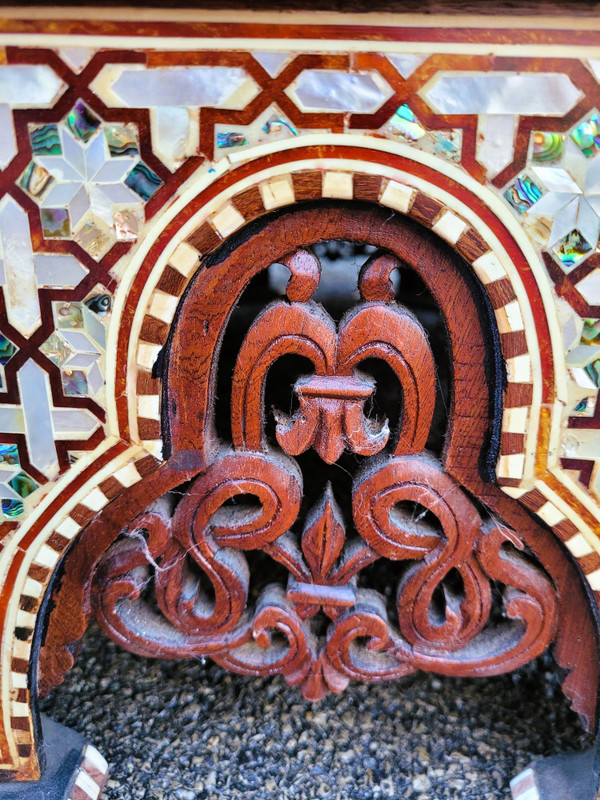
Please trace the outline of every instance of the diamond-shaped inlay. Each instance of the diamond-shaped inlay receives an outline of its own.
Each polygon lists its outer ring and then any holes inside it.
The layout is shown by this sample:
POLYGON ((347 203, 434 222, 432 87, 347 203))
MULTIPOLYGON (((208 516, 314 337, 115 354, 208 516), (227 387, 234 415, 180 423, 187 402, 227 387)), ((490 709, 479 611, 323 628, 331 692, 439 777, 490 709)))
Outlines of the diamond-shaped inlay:
POLYGON ((44 237, 48 239, 73 239, 97 260, 103 257, 116 241, 132 241, 136 239, 144 219, 143 204, 148 201, 162 184, 161 180, 140 158, 137 126, 132 123, 104 123, 79 99, 61 123, 30 127, 29 134, 34 158, 20 177, 19 184, 40 206, 40 215, 44 237))
POLYGON ((577 229, 573 230, 560 239, 552 248, 553 252, 564 266, 568 268, 573 268, 591 253, 594 248, 577 229))
POLYGON ((25 510, 25 505, 23 501, 40 487, 21 467, 17 445, 0 443, 0 495, 2 518, 11 519, 22 516, 25 510))
POLYGON ((504 196, 509 203, 519 214, 523 214, 531 208, 542 196, 542 190, 533 180, 530 176, 523 174, 514 180, 507 188, 504 192, 504 196))
POLYGON ((580 123, 571 133, 571 137, 581 150, 585 156, 591 157, 597 154, 600 150, 600 118, 598 114, 594 114, 588 119, 580 123))

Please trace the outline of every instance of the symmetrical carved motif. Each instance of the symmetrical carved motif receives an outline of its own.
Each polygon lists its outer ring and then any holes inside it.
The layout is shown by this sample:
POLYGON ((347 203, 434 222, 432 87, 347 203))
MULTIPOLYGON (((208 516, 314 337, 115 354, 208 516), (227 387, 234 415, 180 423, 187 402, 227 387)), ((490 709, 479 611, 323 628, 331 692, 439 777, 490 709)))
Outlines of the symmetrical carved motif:
MULTIPOLYGON (((269 304, 249 326, 235 363, 231 393, 231 446, 219 439, 211 422, 195 448, 180 446, 182 428, 176 416, 185 413, 202 427, 211 418, 216 374, 213 362, 207 396, 198 381, 199 405, 182 413, 182 392, 171 392, 170 370, 180 383, 183 369, 194 393, 193 369, 179 353, 167 372, 164 400, 175 432, 172 457, 200 464, 188 483, 154 501, 130 523, 101 560, 94 577, 91 602, 102 627, 121 644, 143 655, 170 657, 206 655, 232 670, 254 675, 281 673, 311 700, 344 689, 350 679, 384 680, 422 669, 457 675, 489 675, 515 668, 543 651, 554 638, 558 613, 556 591, 550 578, 532 561, 518 532, 476 503, 435 454, 425 449, 434 415, 437 369, 427 334, 414 313, 396 302, 390 275, 401 263, 390 251, 380 250, 362 267, 357 284, 363 301, 336 322, 312 297, 320 284, 320 261, 308 248, 298 247, 282 260, 291 271, 285 298, 269 304), (353 477, 351 507, 341 509, 330 482, 312 509, 306 510, 304 481, 319 478, 304 474, 294 458, 313 448, 325 465, 333 465, 347 449, 360 463, 353 477), (266 434, 264 413, 267 378, 278 359, 289 354, 305 357, 313 366, 313 374, 297 376, 293 388, 299 407, 288 417, 275 408, 275 441, 266 434), (402 387, 398 431, 391 431, 389 421, 370 417, 366 401, 373 398, 377 383, 363 368, 367 358, 384 361, 402 387), (260 565, 248 554, 262 551, 260 565)), ((228 316, 214 307, 211 320, 191 316, 199 359, 216 358, 228 316)), ((246 284, 239 281, 227 301, 231 309, 246 284)), ((228 291, 208 277, 214 291, 228 291)), ((185 308, 176 326, 187 321, 185 308)), ((178 350, 177 328, 171 347, 178 350)))

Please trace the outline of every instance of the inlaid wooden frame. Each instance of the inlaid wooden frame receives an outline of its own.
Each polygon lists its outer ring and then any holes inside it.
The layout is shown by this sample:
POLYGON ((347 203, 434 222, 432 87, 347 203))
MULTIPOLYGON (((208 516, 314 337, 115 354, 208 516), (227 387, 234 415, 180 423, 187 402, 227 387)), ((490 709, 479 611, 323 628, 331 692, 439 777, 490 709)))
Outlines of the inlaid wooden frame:
MULTIPOLYGON (((110 345, 115 357, 109 365, 109 384, 115 391, 108 404, 107 438, 64 475, 14 537, 7 539, 4 554, 6 568, 0 608, 6 651, 12 653, 12 670, 2 669, 3 733, 0 737, 3 770, 25 777, 35 775, 36 765, 30 703, 32 638, 45 590, 64 552, 94 516, 111 513, 112 501, 158 467, 161 455, 157 385, 148 369, 162 344, 170 316, 200 256, 219 246, 231 231, 271 209, 306 199, 362 199, 411 215, 455 245, 490 291, 513 389, 505 415, 498 475, 504 491, 527 506, 561 539, 580 564, 593 593, 600 589, 596 510, 585 491, 561 468, 557 455, 564 381, 559 330, 547 276, 511 213, 485 187, 460 170, 406 147, 358 135, 340 132, 312 134, 286 146, 234 153, 209 176, 192 158, 170 185, 178 185, 127 265, 115 298, 115 320, 110 345)), ((572 70, 572 43, 577 40, 582 58, 598 52, 597 32, 590 20, 548 25, 541 20, 511 22, 508 35, 486 19, 489 30, 483 38, 480 26, 455 31, 456 19, 432 29, 427 22, 403 23, 362 18, 336 31, 337 18, 327 18, 319 30, 320 48, 337 51, 344 41, 360 42, 360 49, 372 51, 374 38, 381 53, 395 50, 401 38, 426 53, 435 43, 448 52, 459 44, 470 51, 474 64, 488 66, 490 45, 507 58, 526 52, 545 61, 552 55, 556 68, 572 70)), ((200 62, 193 50, 263 43, 263 37, 304 37, 306 20, 276 28, 258 18, 225 25, 215 18, 190 24, 174 20, 161 33, 187 38, 184 53, 176 53, 180 63, 200 62)), ((51 57, 45 48, 73 43, 69 36, 89 33, 90 22, 20 20, 17 15, 5 23, 11 63, 36 63, 51 57), (33 29, 41 49, 29 49, 33 29)), ((596 103, 597 86, 583 66, 571 73, 587 96, 568 119, 549 123, 548 128, 563 129, 596 103)), ((146 35, 146 44, 155 44, 153 26, 96 21, 94 33, 112 37, 146 35)), ((514 161, 507 173, 523 166, 532 120, 520 120, 514 161)), ((466 119, 466 159, 476 176, 482 173, 474 157, 476 128, 473 118, 466 119)), ((365 51, 359 63, 391 71, 384 58, 365 51)), ((558 292, 582 300, 554 266, 558 292)), ((86 83, 59 66, 72 83, 72 97, 86 83)), ((213 136, 208 127, 219 115, 205 114, 204 137, 213 136)), ((158 67, 170 54, 155 53, 153 65, 158 67)), ((117 262, 123 248, 111 254, 107 270, 117 262)), ((418 108, 426 122, 434 122, 424 107, 418 108)), ((142 126, 148 124, 143 112, 135 115, 142 126)), ((61 115, 69 104, 65 101, 53 114, 61 115)), ((20 115, 19 130, 25 132, 25 115, 20 115)), ((15 178, 22 161, 12 167, 15 178)), ((121 48, 123 60, 131 56, 121 48)))

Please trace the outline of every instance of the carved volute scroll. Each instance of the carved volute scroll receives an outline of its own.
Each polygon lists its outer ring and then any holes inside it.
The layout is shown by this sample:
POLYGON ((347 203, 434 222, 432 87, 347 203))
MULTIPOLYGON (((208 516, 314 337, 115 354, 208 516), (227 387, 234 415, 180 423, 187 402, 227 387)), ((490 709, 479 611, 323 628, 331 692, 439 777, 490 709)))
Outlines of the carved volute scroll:
POLYGON ((280 673, 312 700, 343 689, 351 679, 369 681, 398 677, 421 669, 456 675, 482 676, 510 670, 540 654, 553 641, 560 612, 551 556, 544 555, 543 534, 517 504, 497 491, 490 473, 503 379, 496 355, 497 336, 485 298, 461 259, 415 224, 375 207, 331 205, 278 213, 206 259, 183 297, 164 356, 163 398, 166 463, 139 492, 147 508, 128 523, 100 561, 94 575, 90 604, 105 631, 122 645, 140 654, 173 658, 204 655, 235 671, 255 675, 280 673), (313 298, 320 286, 322 266, 313 245, 334 239, 368 245, 371 253, 357 276, 359 299, 338 318, 313 298), (291 271, 284 297, 275 298, 247 320, 239 347, 232 353, 226 333, 247 285, 276 262, 291 271), (391 279, 395 270, 418 275, 440 318, 448 355, 433 344, 401 283, 398 294, 391 279), (286 406, 269 407, 270 386, 284 357, 303 365, 290 381, 279 381, 277 397, 287 397, 286 406), (448 404, 443 447, 431 449, 436 405, 448 404), (394 384, 397 401, 390 414, 381 413, 379 394, 394 384), (440 394, 440 358, 450 369, 449 399, 440 394), (229 398, 217 392, 218 376, 229 369, 229 398))

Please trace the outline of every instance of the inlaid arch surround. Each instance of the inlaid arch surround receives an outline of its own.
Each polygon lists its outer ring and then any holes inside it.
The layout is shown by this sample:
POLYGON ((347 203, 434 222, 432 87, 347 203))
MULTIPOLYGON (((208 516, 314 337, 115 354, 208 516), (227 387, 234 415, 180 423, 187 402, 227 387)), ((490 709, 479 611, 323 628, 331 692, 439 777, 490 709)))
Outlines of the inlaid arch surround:
MULTIPOLYGON (((557 438, 559 434, 563 361, 552 356, 563 351, 553 303, 541 263, 516 224, 492 194, 450 164, 441 173, 426 156, 395 145, 393 154, 384 146, 358 147, 351 136, 330 137, 326 144, 304 146, 270 153, 244 153, 243 161, 221 168, 222 175, 193 177, 145 235, 124 274, 116 297, 110 350, 116 354, 108 384, 115 389, 109 403, 109 424, 114 434, 42 502, 15 546, 25 555, 15 566, 14 591, 5 605, 4 630, 13 652, 12 671, 3 675, 4 737, 0 736, 3 764, 24 776, 36 774, 36 762, 27 672, 32 677, 29 661, 36 620, 47 587, 63 553, 87 525, 119 526, 129 490, 143 477, 149 480, 162 461, 160 382, 151 372, 166 340, 179 300, 202 259, 242 226, 272 210, 322 198, 366 201, 408 216, 449 242, 472 266, 494 309, 507 376, 497 475, 501 489, 533 511, 577 559, 598 602, 600 595, 600 559, 594 511, 557 464, 557 438)), ((47 673, 57 675, 71 665, 69 652, 50 656, 64 661, 41 665, 47 673)), ((594 712, 566 685, 575 707, 594 725, 594 712)), ((571 664, 563 641, 563 660, 571 664)), ((597 680, 597 674, 587 673, 586 680, 597 680)), ((95 553, 87 555, 91 569, 95 553)))

